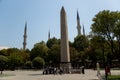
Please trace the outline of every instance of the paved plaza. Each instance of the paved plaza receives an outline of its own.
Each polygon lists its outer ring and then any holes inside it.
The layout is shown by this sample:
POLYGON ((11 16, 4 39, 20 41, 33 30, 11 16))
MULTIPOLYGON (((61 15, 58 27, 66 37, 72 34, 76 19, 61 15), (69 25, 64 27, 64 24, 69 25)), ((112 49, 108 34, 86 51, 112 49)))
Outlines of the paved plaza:
POLYGON ((42 75, 42 71, 31 71, 23 70, 9 71, 4 71, 3 73, 11 76, 0 77, 0 80, 98 80, 97 73, 95 70, 91 70, 87 69, 86 71, 85 69, 85 74, 67 74, 59 75, 61 74, 53 75, 54 74, 48 75, 42 75))

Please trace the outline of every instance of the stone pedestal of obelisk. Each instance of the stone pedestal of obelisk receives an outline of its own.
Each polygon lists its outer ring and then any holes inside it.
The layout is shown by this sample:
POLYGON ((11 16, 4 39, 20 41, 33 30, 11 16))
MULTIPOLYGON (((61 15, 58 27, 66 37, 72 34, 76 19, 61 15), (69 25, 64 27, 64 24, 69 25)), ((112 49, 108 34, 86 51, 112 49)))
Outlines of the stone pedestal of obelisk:
POLYGON ((62 7, 60 15, 61 19, 60 18, 61 24, 60 22, 61 26, 61 61, 60 66, 63 70, 65 73, 70 73, 71 71, 71 67, 70 58, 69 47, 68 34, 67 21, 66 17, 66 13, 64 7, 62 7))

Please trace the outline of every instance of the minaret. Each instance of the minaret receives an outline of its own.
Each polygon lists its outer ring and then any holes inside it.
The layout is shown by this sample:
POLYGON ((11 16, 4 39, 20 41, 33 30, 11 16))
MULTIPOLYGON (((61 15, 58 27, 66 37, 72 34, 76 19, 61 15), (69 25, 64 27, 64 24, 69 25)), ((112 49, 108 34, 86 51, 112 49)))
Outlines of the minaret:
POLYGON ((80 20, 78 10, 77 13, 77 27, 78 35, 81 35, 81 31, 80 20))
POLYGON ((83 34, 85 37, 85 32, 84 25, 83 26, 83 34))
POLYGON ((27 41, 26 43, 27 35, 27 23, 26 21, 25 25, 23 39, 24 37, 23 44, 23 50, 26 50, 27 41))
POLYGON ((70 59, 69 46, 68 35, 68 31, 67 22, 66 13, 64 7, 62 7, 60 16, 61 18, 60 17, 61 24, 60 22, 61 26, 61 62, 60 67, 63 68, 64 72, 67 73, 71 72, 70 69, 71 68, 70 59))
POLYGON ((49 29, 48 36, 48 41, 50 38, 50 31, 49 29))

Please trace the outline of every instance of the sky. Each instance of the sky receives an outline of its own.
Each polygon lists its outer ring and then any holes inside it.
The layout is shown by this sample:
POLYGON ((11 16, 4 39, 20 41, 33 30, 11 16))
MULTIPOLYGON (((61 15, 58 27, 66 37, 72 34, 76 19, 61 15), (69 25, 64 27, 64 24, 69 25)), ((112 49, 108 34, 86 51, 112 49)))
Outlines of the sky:
POLYGON ((25 22, 27 22, 27 46, 25 46, 29 49, 32 49, 34 46, 34 44, 39 42, 44 41, 46 42, 48 39, 48 33, 50 29, 50 33, 52 39, 52 37, 60 38, 60 10, 63 5, 66 11, 67 17, 68 33, 69 41, 73 42, 75 37, 77 36, 77 27, 76 29, 77 23, 76 19, 77 13, 77 9, 79 13, 81 26, 85 25, 84 26, 86 34, 89 34, 90 30, 91 31, 90 27, 93 22, 92 23, 92 18, 100 11, 105 10, 116 11, 120 11, 120 4, 119 6, 120 0, 0 0, 0 47, 6 47, 17 48, 21 49, 23 46, 23 36, 24 32, 25 22))

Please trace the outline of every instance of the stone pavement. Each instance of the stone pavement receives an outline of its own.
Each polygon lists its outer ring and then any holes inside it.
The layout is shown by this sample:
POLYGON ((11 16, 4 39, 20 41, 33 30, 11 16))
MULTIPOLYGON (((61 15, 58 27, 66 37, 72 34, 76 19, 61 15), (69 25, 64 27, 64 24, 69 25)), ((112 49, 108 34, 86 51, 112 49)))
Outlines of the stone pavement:
POLYGON ((12 76, 0 77, 0 80, 98 80, 97 73, 96 75, 97 72, 93 70, 87 69, 86 71, 85 69, 85 74, 68 74, 58 75, 60 74, 55 75, 51 74, 52 75, 42 75, 42 71, 31 71, 23 70, 9 71, 5 71, 2 73, 9 75, 10 75, 12 76))

